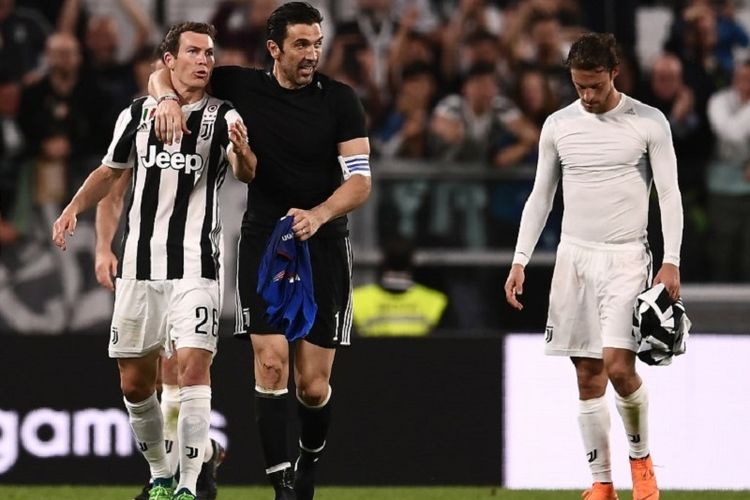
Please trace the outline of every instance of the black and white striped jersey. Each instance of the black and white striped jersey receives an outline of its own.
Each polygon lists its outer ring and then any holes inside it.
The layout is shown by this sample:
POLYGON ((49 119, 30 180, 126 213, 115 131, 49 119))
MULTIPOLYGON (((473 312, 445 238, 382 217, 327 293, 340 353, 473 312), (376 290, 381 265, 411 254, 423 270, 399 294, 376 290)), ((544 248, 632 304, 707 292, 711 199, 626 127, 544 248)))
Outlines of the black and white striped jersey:
POLYGON ((129 279, 154 280, 202 277, 218 280, 221 263, 221 227, 218 192, 223 182, 227 167, 228 125, 241 118, 228 102, 207 95, 199 101, 182 107, 191 134, 184 134, 181 143, 166 145, 158 141, 152 128, 157 103, 151 96, 137 99, 119 115, 112 141, 102 163, 113 168, 134 168, 132 180, 132 196, 128 210, 118 277, 129 279))

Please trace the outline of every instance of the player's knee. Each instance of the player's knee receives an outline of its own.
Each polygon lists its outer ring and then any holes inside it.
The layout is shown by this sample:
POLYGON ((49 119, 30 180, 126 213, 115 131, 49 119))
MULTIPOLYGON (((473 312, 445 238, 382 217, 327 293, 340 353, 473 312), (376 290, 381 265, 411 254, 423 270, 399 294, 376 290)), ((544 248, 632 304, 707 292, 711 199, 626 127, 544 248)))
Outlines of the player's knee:
POLYGON ((122 393, 126 400, 132 403, 138 403, 144 401, 156 391, 155 384, 141 380, 128 378, 126 379, 121 379, 120 383, 121 387, 122 393))
POLYGON ((323 403, 328 398, 330 389, 328 381, 322 377, 309 380, 298 380, 297 394, 298 398, 306 405, 311 406, 317 406, 323 403))
POLYGON ((209 385, 209 379, 210 381, 209 372, 202 366, 189 366, 180 372, 178 383, 180 387, 184 387, 198 385, 209 385))
POLYGON ((282 372, 288 363, 288 357, 281 355, 273 350, 268 349, 257 354, 257 364, 265 371, 282 372))
POLYGON ((622 392, 622 390, 631 384, 637 377, 634 370, 627 366, 617 365, 609 366, 607 370, 609 379, 614 387, 618 392, 622 392))
POLYGON ((256 364, 256 377, 263 387, 272 388, 277 388, 281 385, 285 385, 285 374, 287 369, 284 362, 281 358, 270 356, 257 361, 256 364))

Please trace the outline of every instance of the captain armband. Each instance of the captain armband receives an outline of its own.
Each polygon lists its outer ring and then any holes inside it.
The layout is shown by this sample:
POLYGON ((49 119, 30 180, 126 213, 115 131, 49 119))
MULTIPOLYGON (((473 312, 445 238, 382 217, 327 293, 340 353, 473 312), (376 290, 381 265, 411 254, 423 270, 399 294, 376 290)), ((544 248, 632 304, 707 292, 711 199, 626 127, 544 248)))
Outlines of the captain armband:
POLYGON ((338 160, 342 170, 344 180, 348 179, 353 175, 362 175, 367 177, 371 177, 371 173, 369 161, 369 155, 365 154, 359 154, 361 155, 343 156, 338 156, 338 160))

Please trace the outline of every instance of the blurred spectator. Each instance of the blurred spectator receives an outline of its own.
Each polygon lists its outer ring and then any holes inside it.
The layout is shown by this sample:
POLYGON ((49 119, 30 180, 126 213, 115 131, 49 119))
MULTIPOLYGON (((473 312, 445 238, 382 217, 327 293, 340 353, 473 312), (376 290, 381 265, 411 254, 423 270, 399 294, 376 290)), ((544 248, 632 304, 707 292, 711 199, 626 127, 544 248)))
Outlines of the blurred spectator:
POLYGON ((716 56, 720 65, 721 65, 726 73, 731 74, 735 66, 734 55, 734 49, 740 47, 747 48, 750 43, 750 39, 747 32, 744 27, 736 18, 736 12, 737 0, 724 0, 717 3, 717 33, 716 56))
POLYGON ((379 121, 383 112, 384 101, 386 94, 380 90, 374 78, 375 55, 373 49, 364 42, 340 44, 337 49, 343 50, 341 57, 341 65, 329 68, 333 71, 330 76, 352 87, 361 102, 366 113, 367 125, 368 129, 372 129, 379 121))
MULTIPOLYGON (((68 179, 76 185, 80 184, 78 177, 84 177, 90 167, 90 155, 99 155, 106 150, 113 121, 111 102, 92 80, 81 77, 81 51, 77 40, 71 34, 57 33, 50 36, 47 41, 45 56, 48 68, 48 75, 38 83, 26 89, 22 95, 20 118, 20 125, 29 144, 29 153, 33 156, 50 152, 48 148, 53 149, 55 158, 69 155, 74 169, 68 179)), ((65 184, 60 184, 61 189, 65 190, 65 184)))
POLYGON ((421 13, 416 7, 406 10, 400 20, 396 34, 390 46, 388 57, 388 81, 392 95, 397 95, 397 90, 400 84, 404 68, 414 64, 422 64, 430 66, 437 71, 437 51, 433 37, 416 30, 421 13))
POLYGON ((614 81, 616 89, 621 92, 623 92, 627 95, 637 98, 642 90, 642 78, 639 64, 635 53, 631 50, 618 46, 620 57, 619 72, 614 81))
POLYGON ((157 51, 156 47, 147 44, 134 54, 132 64, 132 69, 133 79, 135 83, 136 90, 130 97, 130 99, 143 96, 148 94, 148 82, 150 75, 161 63, 161 58, 157 51))
POLYGON ((708 170, 709 217, 711 234, 710 245, 711 275, 714 280, 725 282, 750 281, 750 59, 736 66, 732 87, 720 91, 711 97, 708 108, 708 116, 717 141, 715 151, 708 170))
POLYGON ((577 97, 571 81, 569 72, 565 65, 565 61, 571 45, 562 37, 562 28, 559 20, 556 16, 546 13, 534 13, 528 21, 528 34, 527 43, 519 43, 513 56, 514 67, 532 66, 540 69, 544 72, 553 91, 564 104, 571 102, 577 97))
POLYGON ((36 11, 34 12, 43 17, 46 24, 50 27, 50 31, 56 26, 67 4, 73 1, 79 1, 77 0, 15 0, 16 7, 36 11))
MULTIPOLYGON (((423 159, 427 156, 429 117, 437 89, 437 83, 431 67, 423 63, 414 63, 404 69, 400 86, 395 92, 395 103, 387 113, 381 126, 373 132, 371 142, 374 153, 384 158, 423 159)), ((388 225, 389 231, 411 239, 417 236, 417 218, 429 188, 428 182, 422 179, 399 181, 383 187, 384 194, 383 201, 396 212, 397 223, 388 225)))
POLYGON ((509 81, 508 74, 510 70, 506 59, 502 53, 498 36, 479 28, 467 35, 462 41, 457 49, 447 48, 443 51, 442 66, 444 80, 446 84, 443 90, 451 93, 457 90, 460 85, 460 76, 466 73, 470 68, 480 65, 487 65, 494 66, 500 81, 509 81))
MULTIPOLYGON (((507 167, 515 165, 534 149, 538 139, 539 130, 526 121, 511 100, 500 94, 494 66, 479 65, 470 69, 464 79, 461 95, 449 95, 437 104, 430 123, 431 141, 431 156, 441 160, 455 162, 472 162, 501 167, 507 167)), ((486 247, 486 233, 483 214, 487 203, 486 185, 475 182, 442 182, 432 191, 431 232, 445 242, 456 242, 455 234, 462 230, 464 244, 475 247, 486 247), (454 211, 462 213, 464 220, 459 226, 454 223, 454 211)))
POLYGON ((396 97, 395 103, 387 114, 382 126, 373 133, 373 142, 377 153, 384 157, 392 157, 422 159, 427 157, 427 138, 429 114, 437 91, 437 84, 431 68, 427 64, 416 63, 404 68, 401 84, 395 93, 396 97))
POLYGON ((217 36, 216 40, 220 53, 222 48, 231 47, 235 50, 241 48, 245 51, 244 57, 250 67, 264 67, 268 57, 266 46, 266 20, 279 4, 279 0, 225 0, 220 2, 211 20, 217 30, 217 36))
POLYGON ((438 103, 433 114, 430 129, 432 133, 432 156, 443 160, 484 162, 499 167, 511 166, 517 163, 534 147, 538 140, 539 130, 525 119, 513 102, 501 94, 494 67, 486 65, 476 65, 465 74, 461 95, 456 94, 448 96, 438 103))
POLYGON ((525 119, 540 129, 548 116, 560 107, 560 100, 551 87, 543 71, 536 68, 531 67, 523 70, 518 77, 514 91, 514 99, 525 119))
POLYGON ((694 93, 684 82, 681 61, 672 54, 663 54, 654 62, 648 84, 642 95, 643 101, 662 111, 669 120, 678 161, 680 186, 684 197, 698 197, 704 183, 704 164, 707 158, 704 152, 706 143, 705 137, 708 130, 704 128, 696 108, 694 93))
POLYGON ((666 51, 675 54, 681 61, 683 65, 683 73, 685 82, 694 92, 697 110, 702 119, 706 119, 706 108, 708 100, 711 94, 728 84, 730 72, 726 71, 718 62, 716 51, 718 38, 717 27, 717 16, 713 9, 704 2, 694 2, 688 6, 681 15, 676 17, 672 28, 670 37, 664 47, 666 51))
POLYGON ((442 57, 441 66, 444 80, 451 83, 468 70, 470 64, 486 62, 496 65, 499 57, 487 62, 478 60, 470 62, 463 59, 463 49, 467 48, 470 52, 475 49, 487 46, 481 43, 498 43, 497 36, 500 32, 501 22, 500 10, 485 0, 457 0, 455 10, 442 30, 442 57), (474 36, 479 33, 483 35, 474 36))
MULTIPOLYGON (((130 48, 128 60, 124 61, 117 60, 120 49, 120 32, 116 19, 110 15, 97 15, 86 19, 83 41, 83 73, 87 79, 93 79, 95 83, 111 100, 113 109, 120 109, 128 104, 138 89, 133 70, 135 54, 140 55, 141 50, 149 45, 154 29, 146 13, 136 0, 117 0, 135 29, 135 37, 130 48)), ((62 33, 75 34, 75 27, 85 15, 80 0, 69 0, 58 24, 62 33)))
POLYGON ((394 0, 394 8, 397 14, 398 19, 402 20, 409 15, 409 11, 416 11, 415 16, 416 20, 412 28, 416 32, 432 37, 438 33, 442 25, 444 19, 436 8, 437 0, 394 0))
MULTIPOLYGON (((372 80, 374 87, 387 96, 388 72, 388 61, 392 42, 398 30, 398 25, 392 6, 392 0, 357 0, 357 13, 353 20, 341 23, 336 26, 336 33, 326 65, 326 71, 332 74, 346 72, 346 66, 366 54, 370 65, 368 79, 372 80)), ((419 12, 414 12, 407 18, 416 21, 419 12)))
POLYGON ((712 47, 712 56, 721 70, 721 74, 731 76, 734 66, 734 49, 738 47, 748 47, 750 40, 744 27, 736 20, 736 0, 717 0, 712 2, 705 0, 689 0, 683 8, 675 11, 675 20, 671 28, 669 38, 666 44, 666 49, 679 55, 689 51, 691 43, 690 25, 698 23, 701 27, 699 31, 714 31, 711 35, 701 34, 702 37, 711 39, 712 47))
POLYGON ((0 68, 14 79, 22 81, 27 85, 39 78, 39 69, 46 38, 51 29, 48 23, 37 11, 15 6, 14 0, 0 0, 0 68))
POLYGON ((253 67, 254 64, 247 58, 247 53, 244 48, 230 45, 221 47, 217 50, 215 67, 224 66, 230 66, 253 67))
POLYGON ((353 293, 353 320, 357 333, 362 336, 425 336, 439 324, 447 304, 447 297, 444 293, 413 282, 413 244, 407 240, 395 239, 385 243, 381 275, 378 283, 356 287, 353 293))
POLYGON ((24 139, 17 121, 20 102, 21 89, 20 84, 9 74, 0 74, 0 246, 12 244, 17 240, 18 234, 12 221, 18 175, 24 144, 24 139))

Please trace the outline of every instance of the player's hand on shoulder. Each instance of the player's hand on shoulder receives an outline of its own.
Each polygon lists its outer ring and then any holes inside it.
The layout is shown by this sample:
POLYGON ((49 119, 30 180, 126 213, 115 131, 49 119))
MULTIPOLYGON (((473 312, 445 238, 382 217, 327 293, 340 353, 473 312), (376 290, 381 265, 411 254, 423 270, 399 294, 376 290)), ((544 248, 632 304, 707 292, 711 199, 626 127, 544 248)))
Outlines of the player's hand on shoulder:
POLYGON ((183 133, 188 134, 192 133, 187 127, 186 120, 178 100, 172 99, 163 99, 159 101, 154 119, 154 127, 157 138, 166 144, 180 143, 183 133))
POLYGON ((680 276, 679 267, 673 264, 668 263, 664 263, 661 267, 655 278, 653 283, 654 285, 662 283, 665 287, 669 294, 670 298, 674 301, 678 300, 680 296, 680 276))
POLYGON ((292 227, 295 237, 301 241, 304 241, 312 237, 318 230, 325 221, 320 216, 315 210, 304 210, 295 208, 291 208, 287 213, 288 216, 293 216, 294 220, 292 227))
POLYGON ((55 245, 65 251, 66 249, 65 232, 67 231, 70 236, 73 236, 77 223, 77 218, 74 212, 67 207, 53 224, 52 239, 55 245))
POLYGON ((522 310, 523 306, 517 298, 518 295, 522 295, 525 278, 524 266, 517 264, 513 264, 510 271, 504 287, 506 300, 511 307, 518 310, 522 310))

